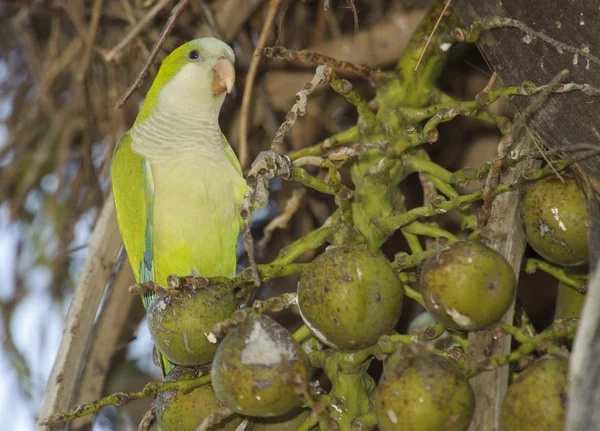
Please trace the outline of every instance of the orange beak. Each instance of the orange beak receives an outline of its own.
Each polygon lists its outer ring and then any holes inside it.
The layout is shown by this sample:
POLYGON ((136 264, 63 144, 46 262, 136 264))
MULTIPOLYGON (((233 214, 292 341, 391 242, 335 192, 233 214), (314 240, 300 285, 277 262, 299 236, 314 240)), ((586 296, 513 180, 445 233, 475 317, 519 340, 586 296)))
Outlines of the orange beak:
POLYGON ((225 90, 229 94, 232 90, 235 80, 235 72, 233 63, 228 59, 222 58, 217 61, 213 67, 214 77, 213 76, 212 87, 214 93, 219 94, 223 93, 225 90))

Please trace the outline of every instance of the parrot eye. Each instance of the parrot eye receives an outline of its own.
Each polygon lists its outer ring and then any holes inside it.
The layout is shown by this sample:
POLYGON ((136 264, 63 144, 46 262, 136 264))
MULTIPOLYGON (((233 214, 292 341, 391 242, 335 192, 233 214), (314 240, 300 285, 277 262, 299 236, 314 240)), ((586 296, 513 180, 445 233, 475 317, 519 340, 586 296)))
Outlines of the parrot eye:
POLYGON ((200 58, 200 54, 198 50, 193 50, 189 52, 188 57, 188 58, 192 60, 196 60, 200 58))

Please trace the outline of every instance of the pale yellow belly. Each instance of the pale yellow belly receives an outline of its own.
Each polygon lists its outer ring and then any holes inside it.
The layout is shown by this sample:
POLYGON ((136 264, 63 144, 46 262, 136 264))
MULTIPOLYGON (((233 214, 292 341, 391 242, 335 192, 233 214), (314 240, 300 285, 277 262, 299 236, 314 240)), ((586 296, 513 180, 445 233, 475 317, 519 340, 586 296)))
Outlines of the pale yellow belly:
POLYGON ((217 161, 208 161, 203 158, 187 157, 160 163, 160 166, 152 166, 155 198, 153 228, 155 273, 156 281, 165 286, 167 277, 171 274, 182 276, 193 274, 209 277, 216 276, 232 276, 235 272, 236 259, 235 250, 240 228, 239 212, 241 200, 240 187, 244 185, 243 179, 225 157, 217 161))

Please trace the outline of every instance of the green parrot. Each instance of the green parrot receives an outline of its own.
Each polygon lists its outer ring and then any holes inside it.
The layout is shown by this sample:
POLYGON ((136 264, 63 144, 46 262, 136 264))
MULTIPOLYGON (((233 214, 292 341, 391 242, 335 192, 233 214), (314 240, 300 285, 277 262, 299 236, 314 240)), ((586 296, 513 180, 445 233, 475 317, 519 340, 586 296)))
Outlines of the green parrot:
MULTIPOLYGON (((226 44, 214 38, 201 38, 189 42, 174 50, 163 62, 133 126, 118 142, 112 160, 112 186, 119 228, 137 283, 152 281, 166 287, 168 275, 233 276, 236 268, 236 243, 242 225, 240 209, 246 187, 238 159, 221 131, 218 122, 219 112, 227 93, 231 92, 235 78, 233 50, 226 44)), ((156 294, 151 292, 142 295, 146 310, 156 294)), ((163 374, 173 368, 165 358, 160 359, 163 374)))

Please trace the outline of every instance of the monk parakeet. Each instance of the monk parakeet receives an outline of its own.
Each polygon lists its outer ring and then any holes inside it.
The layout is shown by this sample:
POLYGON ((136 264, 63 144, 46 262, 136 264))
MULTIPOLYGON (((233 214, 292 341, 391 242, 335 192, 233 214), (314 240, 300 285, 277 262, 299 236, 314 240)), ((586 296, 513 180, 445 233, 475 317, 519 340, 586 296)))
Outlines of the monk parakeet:
MULTIPOLYGON (((113 158, 112 169, 112 186, 120 232, 137 282, 153 281, 166 287, 168 275, 233 276, 236 266, 236 243, 241 227, 240 208, 246 186, 239 163, 232 149, 221 132, 218 122, 219 112, 227 93, 231 92, 235 77, 233 51, 228 45, 214 38, 201 38, 189 42, 176 49, 163 62, 133 126, 118 142, 113 158)), ((142 301, 147 309, 155 294, 145 293, 142 301)))

